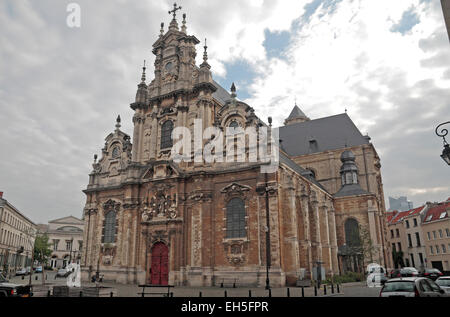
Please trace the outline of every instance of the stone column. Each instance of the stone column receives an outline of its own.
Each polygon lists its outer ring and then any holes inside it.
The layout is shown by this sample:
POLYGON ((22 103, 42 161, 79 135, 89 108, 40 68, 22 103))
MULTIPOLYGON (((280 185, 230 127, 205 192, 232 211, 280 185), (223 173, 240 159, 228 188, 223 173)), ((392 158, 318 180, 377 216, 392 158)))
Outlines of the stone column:
POLYGON ((315 266, 317 261, 322 261, 322 246, 320 236, 320 226, 319 207, 319 203, 317 199, 315 194, 312 194, 312 199, 311 203, 312 207, 312 224, 314 229, 312 230, 313 232, 312 236, 313 256, 313 266, 315 266))
POLYGON ((336 231, 336 227, 335 210, 332 206, 329 211, 328 217, 329 225, 329 233, 331 249, 331 260, 333 272, 337 274, 339 273, 338 256, 337 236, 336 231))
POLYGON ((331 259, 331 250, 330 241, 329 228, 328 211, 328 207, 324 201, 320 208, 321 228, 321 232, 322 254, 322 258, 328 274, 332 273, 333 269, 331 259))
POLYGON ((312 270, 313 266, 312 261, 312 247, 311 240, 310 223, 309 219, 310 219, 309 211, 308 196, 305 190, 302 190, 300 197, 301 201, 301 206, 303 222, 304 235, 305 239, 301 243, 301 252, 300 261, 302 265, 305 265, 306 273, 305 278, 312 278, 312 270))
POLYGON ((157 146, 158 128, 157 113, 155 112, 153 112, 151 116, 151 131, 150 152, 150 159, 156 159, 157 155, 157 146))

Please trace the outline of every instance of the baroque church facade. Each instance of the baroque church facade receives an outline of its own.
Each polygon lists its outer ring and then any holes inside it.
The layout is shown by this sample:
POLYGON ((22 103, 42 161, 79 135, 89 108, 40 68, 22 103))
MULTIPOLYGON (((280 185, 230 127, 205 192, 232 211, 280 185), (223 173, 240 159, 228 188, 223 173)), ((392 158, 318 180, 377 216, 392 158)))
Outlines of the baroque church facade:
MULTIPOLYGON (((115 131, 108 135, 100 159, 96 155, 85 193, 87 197, 83 215, 85 226, 82 259, 82 277, 85 281, 99 271, 105 279, 121 283, 143 283, 161 285, 216 286, 228 279, 236 279, 239 285, 263 286, 266 282, 267 267, 271 286, 295 285, 298 280, 312 280, 314 268, 319 262, 328 277, 351 270, 360 270, 364 263, 349 250, 355 234, 361 226, 368 229, 374 249, 372 261, 389 266, 385 240, 384 215, 385 210, 379 158, 369 138, 362 136, 347 114, 312 121, 296 106, 280 131, 280 146, 276 148, 280 160, 272 173, 261 173, 261 162, 230 163, 197 161, 175 163, 170 152, 174 144, 172 132, 178 127, 185 127, 194 134, 194 123, 200 121, 203 128, 214 127, 224 131, 227 127, 253 127, 257 130, 268 126, 256 116, 253 108, 237 99, 235 87, 228 92, 213 80, 205 46, 203 63, 197 67, 195 60, 198 38, 187 33, 185 14, 180 28, 174 13, 167 33, 161 24, 161 34, 152 47, 155 58, 154 80, 146 84, 145 68, 132 105, 134 129, 133 138, 120 130, 120 116, 117 120, 115 131)), ((243 152, 249 155, 248 145, 243 152)))

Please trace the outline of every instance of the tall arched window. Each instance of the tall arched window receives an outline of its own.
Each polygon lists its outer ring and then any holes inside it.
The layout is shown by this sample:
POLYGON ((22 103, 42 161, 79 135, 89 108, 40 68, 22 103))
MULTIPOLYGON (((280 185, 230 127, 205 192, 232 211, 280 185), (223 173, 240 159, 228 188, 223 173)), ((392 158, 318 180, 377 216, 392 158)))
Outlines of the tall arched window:
POLYGON ((361 245, 359 231, 359 226, 358 221, 352 218, 350 218, 346 220, 345 225, 345 232, 346 244, 349 246, 359 246, 361 245))
POLYGON ((115 242, 116 228, 116 212, 114 211, 109 211, 106 215, 105 217, 104 228, 103 243, 113 243, 115 242))
POLYGON ((162 125, 161 132, 161 149, 165 149, 170 148, 173 146, 172 134, 173 128, 173 122, 169 120, 162 125))
POLYGON ((227 205, 226 230, 226 238, 242 238, 246 237, 246 232, 245 225, 246 227, 245 214, 245 205, 243 200, 239 198, 232 198, 227 205))

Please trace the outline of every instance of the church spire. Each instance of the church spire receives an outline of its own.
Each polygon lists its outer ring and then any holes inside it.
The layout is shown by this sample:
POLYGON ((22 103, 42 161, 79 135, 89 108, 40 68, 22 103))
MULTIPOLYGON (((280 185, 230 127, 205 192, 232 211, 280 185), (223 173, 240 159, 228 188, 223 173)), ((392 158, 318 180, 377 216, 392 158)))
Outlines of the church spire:
POLYGON ((141 106, 146 103, 148 94, 148 87, 145 81, 146 81, 146 62, 144 59, 144 65, 142 69, 143 70, 142 72, 141 81, 138 85, 137 93, 136 94, 135 103, 132 104, 132 107, 137 107, 141 106))
POLYGON ((287 118, 284 123, 286 125, 284 126, 302 122, 311 121, 297 105, 297 103, 295 100, 295 105, 288 118, 287 118))
POLYGON ((211 68, 211 67, 208 62, 207 45, 207 40, 205 37, 205 42, 203 58, 203 63, 199 66, 204 67, 211 68))

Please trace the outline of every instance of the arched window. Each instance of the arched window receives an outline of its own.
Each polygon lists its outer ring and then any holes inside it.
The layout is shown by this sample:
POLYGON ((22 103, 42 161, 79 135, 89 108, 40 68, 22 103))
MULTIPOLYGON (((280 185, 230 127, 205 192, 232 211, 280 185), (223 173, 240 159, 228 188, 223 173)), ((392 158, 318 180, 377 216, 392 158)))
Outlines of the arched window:
POLYGON ((162 125, 161 132, 161 149, 165 149, 170 148, 173 146, 172 134, 173 128, 173 122, 169 120, 162 125))
POLYGON ((119 148, 117 145, 112 151, 112 158, 114 158, 114 159, 118 158, 120 154, 119 152, 119 148))
POLYGON ((357 221, 358 220, 352 219, 354 218, 350 218, 346 220, 345 225, 345 232, 346 244, 349 246, 359 246, 361 245, 359 231, 359 225, 357 221))
POLYGON ((245 225, 246 227, 245 214, 245 205, 243 200, 239 198, 234 198, 227 203, 226 226, 226 238, 241 238, 246 237, 246 232, 245 225))
POLYGON ((103 243, 113 243, 115 242, 116 228, 116 212, 114 211, 109 211, 106 215, 105 217, 104 228, 103 243))

